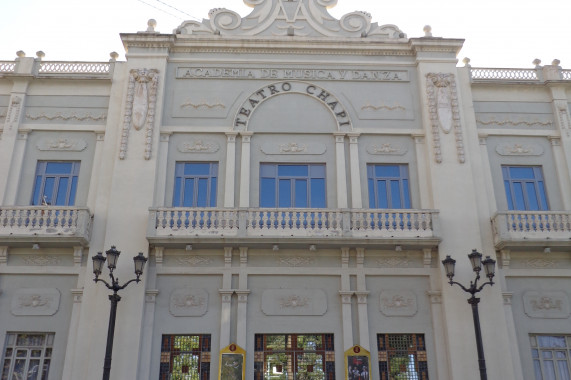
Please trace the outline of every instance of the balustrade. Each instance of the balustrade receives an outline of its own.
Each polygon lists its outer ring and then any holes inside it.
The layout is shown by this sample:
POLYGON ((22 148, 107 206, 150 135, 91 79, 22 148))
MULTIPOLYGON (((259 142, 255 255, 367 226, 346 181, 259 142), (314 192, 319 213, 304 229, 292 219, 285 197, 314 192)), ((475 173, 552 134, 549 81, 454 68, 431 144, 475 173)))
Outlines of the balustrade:
POLYGON ((13 73, 15 70, 16 63, 14 62, 12 62, 0 61, 0 73, 13 73))
POLYGON ((519 81, 538 81, 537 71, 534 69, 526 69, 504 68, 471 68, 471 74, 472 80, 496 80, 519 81))
POLYGON ((537 246, 541 247, 549 245, 569 244, 571 240, 571 212, 539 211, 509 211, 507 212, 498 212, 492 219, 492 223, 495 236, 495 242, 497 247, 502 248, 513 244, 520 245, 537 246))

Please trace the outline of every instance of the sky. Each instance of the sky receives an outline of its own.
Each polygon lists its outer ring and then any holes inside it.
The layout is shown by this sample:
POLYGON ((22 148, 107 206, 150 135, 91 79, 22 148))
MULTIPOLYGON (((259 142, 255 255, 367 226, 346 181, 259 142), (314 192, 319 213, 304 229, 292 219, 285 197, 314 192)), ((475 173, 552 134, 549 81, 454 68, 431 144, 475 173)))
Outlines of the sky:
MULTIPOLYGON (((463 57, 470 57, 472 67, 497 67, 532 68, 534 59, 539 58, 543 65, 550 64, 555 59, 560 59, 563 69, 571 69, 571 0, 480 0, 476 1, 460 0, 391 0, 338 0, 338 4, 328 11, 336 18, 353 11, 366 11, 372 15, 372 21, 381 24, 395 24, 409 37, 422 37, 424 25, 431 25, 433 37, 462 38, 466 40, 458 58, 461 67, 463 57)), ((111 51, 119 52, 119 60, 125 60, 125 52, 118 33, 133 33, 146 30, 148 18, 157 20, 156 32, 170 33, 185 20, 200 20, 208 17, 208 11, 212 8, 228 8, 245 17, 252 9, 239 0, 0 0, 0 61, 10 61, 16 59, 16 51, 23 50, 28 57, 34 57, 39 49, 45 53, 44 60, 79 61, 107 61, 111 51)))

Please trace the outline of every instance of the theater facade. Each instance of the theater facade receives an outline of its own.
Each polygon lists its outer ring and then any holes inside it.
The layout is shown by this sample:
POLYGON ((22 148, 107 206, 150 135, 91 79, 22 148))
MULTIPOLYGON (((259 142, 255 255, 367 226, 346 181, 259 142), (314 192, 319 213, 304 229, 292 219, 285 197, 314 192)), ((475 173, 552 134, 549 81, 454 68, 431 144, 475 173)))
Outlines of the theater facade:
MULTIPOLYGON (((141 32, 121 34, 127 60, 112 52, 109 62, 48 61, 41 51, 33 58, 20 51, 14 60, 0 60, 0 379, 96 380, 102 377, 113 291, 94 279, 92 257, 115 246, 121 253, 113 273, 123 284, 135 277, 132 258, 140 252, 148 259, 139 280, 119 291, 110 379, 152 379, 471 380, 481 379, 470 294, 450 283, 441 261, 448 256, 456 260, 455 280, 467 287, 476 275, 467 256, 474 249, 496 261, 494 281, 477 292, 483 354, 489 379, 538 380, 569 379, 571 347, 571 70, 564 70, 557 59, 546 65, 537 60, 528 68, 477 68, 457 61, 464 39, 434 37, 428 25, 418 37, 409 37, 395 25, 378 23, 367 12, 354 12, 337 19, 327 12, 338 0, 243 0, 253 11, 245 17, 224 8, 213 9, 202 22, 186 21, 171 33, 161 33, 153 19, 141 32)), ((98 278, 110 282, 107 262, 98 278)), ((482 270, 479 285, 488 280, 482 270)))

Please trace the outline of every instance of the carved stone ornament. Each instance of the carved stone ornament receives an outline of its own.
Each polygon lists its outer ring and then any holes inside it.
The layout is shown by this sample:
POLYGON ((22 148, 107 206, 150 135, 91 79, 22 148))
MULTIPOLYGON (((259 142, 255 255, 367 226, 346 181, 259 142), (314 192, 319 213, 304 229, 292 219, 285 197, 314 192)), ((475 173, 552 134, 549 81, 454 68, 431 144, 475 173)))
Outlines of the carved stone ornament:
POLYGON ((367 153, 374 155, 402 155, 406 154, 408 150, 401 146, 394 146, 390 143, 380 143, 378 144, 374 144, 367 146, 367 153))
POLYGON ((59 308, 60 298, 60 293, 58 289, 54 288, 28 288, 26 289, 19 289, 14 293, 11 304, 11 313, 16 316, 50 316, 56 314, 59 308))
POLYGON ((176 289, 171 293, 169 306, 169 310, 172 315, 176 317, 196 317, 205 315, 208 309, 208 292, 204 289, 182 288, 180 289, 176 289))
POLYGON ((569 318, 570 314, 570 305, 567 293, 560 291, 529 291, 524 293, 523 297, 525 313, 531 318, 547 318, 560 319, 569 318))
POLYGON ((44 119, 50 121, 56 120, 69 121, 69 120, 76 121, 103 121, 107 119, 107 115, 105 114, 92 115, 91 113, 80 114, 78 113, 65 113, 57 112, 53 114, 42 113, 36 114, 26 113, 25 118, 31 120, 40 120, 44 119))
POLYGON ((379 308, 381 313, 386 316, 392 317, 397 316, 414 316, 417 312, 417 300, 414 292, 407 290, 386 290, 380 292, 380 304, 379 308))
POLYGON ((261 303, 262 312, 266 315, 298 315, 313 316, 324 315, 327 310, 327 298, 325 292, 320 289, 268 289, 262 292, 262 305, 261 303))
POLYGON ((184 257, 177 257, 175 260, 176 264, 182 266, 203 266, 208 265, 212 263, 212 261, 210 258, 201 256, 186 256, 184 257))
POLYGON ((33 255, 29 256, 24 257, 24 263, 28 265, 43 266, 54 266, 59 265, 60 261, 60 260, 57 256, 41 255, 33 255))
POLYGON ((191 108, 196 110, 201 109, 225 109, 226 107, 221 101, 217 100, 211 102, 207 102, 206 100, 197 101, 193 101, 189 99, 188 99, 180 105, 181 110, 182 109, 191 108))
POLYGON ((269 155, 293 155, 297 154, 308 155, 323 155, 326 151, 326 145, 321 143, 309 143, 291 142, 286 143, 267 143, 262 145, 260 149, 264 154, 269 155))
POLYGON ((535 144, 523 144, 515 143, 513 144, 498 144, 496 147, 496 152, 503 156, 539 156, 543 154, 544 150, 542 146, 535 144))
POLYGON ((281 257, 277 260, 280 265, 284 265, 294 267, 307 266, 314 263, 315 262, 314 258, 310 257, 298 256, 289 256, 285 257, 281 257))
MULTIPOLYGON (((14 123, 14 124, 19 122, 20 114, 21 107, 23 102, 23 98, 22 97, 17 95, 13 95, 7 112, 7 116, 5 120, 6 123, 14 123)), ((11 125, 10 128, 11 130, 11 125)))
POLYGON ((177 148, 179 152, 184 153, 213 153, 217 152, 220 148, 219 144, 212 142, 207 141, 200 139, 195 139, 188 141, 184 141, 179 144, 177 148))
POLYGON ((87 142, 82 139, 75 139, 64 136, 60 136, 55 138, 47 138, 40 141, 37 145, 37 149, 41 151, 81 151, 85 150, 87 146, 87 142))
POLYGON ((525 262, 525 263, 528 268, 543 269, 547 269, 554 268, 556 264, 554 260, 538 258, 534 258, 536 259, 530 259, 525 262))
POLYGON ((463 136, 460 123, 460 115, 458 99, 455 78, 453 74, 437 73, 430 73, 426 75, 427 81, 427 86, 426 90, 428 98, 429 114, 431 122, 435 160, 438 164, 442 162, 442 158, 440 130, 447 134, 454 130, 458 159, 460 163, 465 163, 465 153, 463 140, 463 136))
POLYGON ((377 261, 377 266, 380 267, 409 267, 409 258, 405 256, 390 256, 392 257, 387 257, 379 258, 377 261))
POLYGON ((209 20, 198 21, 186 21, 177 28, 176 33, 183 37, 187 35, 210 35, 215 34, 235 36, 300 36, 323 37, 343 37, 385 39, 402 39, 407 37, 396 25, 380 25, 371 22, 371 15, 366 12, 357 11, 343 15, 339 21, 330 15, 327 9, 333 7, 337 4, 337 0, 244 0, 245 4, 254 8, 251 14, 242 18, 238 13, 224 8, 214 8, 209 13, 209 20))
POLYGON ((144 158, 147 160, 151 158, 155 111, 157 98, 158 78, 158 70, 154 69, 134 69, 130 71, 124 117, 119 158, 124 160, 127 150, 129 133, 131 125, 138 131, 145 127, 145 151, 144 158))
POLYGON ((534 120, 532 121, 523 119, 521 120, 510 120, 512 119, 497 120, 493 117, 489 120, 483 120, 479 118, 475 119, 477 123, 484 126, 494 126, 505 127, 503 126, 512 127, 518 127, 522 126, 531 127, 549 127, 553 125, 553 121, 549 120, 544 121, 534 120))
POLYGON ((363 111, 383 111, 381 110, 390 111, 406 111, 405 107, 397 103, 394 103, 394 105, 387 105, 382 102, 380 102, 378 106, 372 105, 369 101, 368 103, 362 106, 361 109, 363 111))

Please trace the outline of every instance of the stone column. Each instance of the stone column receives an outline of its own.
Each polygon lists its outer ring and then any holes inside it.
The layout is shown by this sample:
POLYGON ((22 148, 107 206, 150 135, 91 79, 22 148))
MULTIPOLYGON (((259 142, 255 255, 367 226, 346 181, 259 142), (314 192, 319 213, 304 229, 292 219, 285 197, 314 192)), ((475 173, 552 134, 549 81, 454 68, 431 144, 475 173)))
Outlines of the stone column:
POLYGON ((355 293, 357 297, 359 328, 359 344, 370 352, 369 326, 368 319, 368 295, 369 293, 366 288, 366 280, 364 272, 364 266, 365 248, 356 248, 357 254, 356 260, 357 268, 357 290, 355 293))
POLYGON ((444 317, 442 309, 442 293, 439 291, 427 291, 431 305, 431 315, 435 350, 436 364, 436 378, 446 380, 450 378, 449 372, 447 351, 446 344, 444 337, 446 333, 445 328, 444 317))
POLYGON ((550 140, 554 157, 556 171, 559 181, 564 209, 567 210, 571 209, 571 182, 570 184, 571 173, 568 166, 564 150, 561 143, 561 138, 555 137, 551 137, 550 140))
POLYGON ((345 146, 344 141, 345 133, 334 132, 336 144, 336 163, 337 185, 337 208, 343 209, 348 207, 347 200, 347 186, 346 171, 345 150, 345 146))
POLYGON ((253 132, 240 132, 242 139, 241 159, 240 182, 240 194, 239 207, 249 207, 250 191, 250 158, 251 153, 250 148, 250 143, 253 132))
POLYGON ((487 199, 488 197, 489 211, 492 216, 497 210, 497 203, 494 191, 493 180, 487 147, 487 135, 481 134, 479 138, 480 149, 482 165, 482 169, 484 172, 483 180, 485 184, 487 199))
POLYGON ((224 247, 225 267, 223 274, 223 288, 219 290, 221 297, 221 310, 220 333, 220 348, 226 347, 230 344, 231 324, 231 302, 234 291, 231 284, 231 277, 232 275, 230 271, 232 263, 232 255, 233 247, 224 247))
POLYGON ((352 297, 353 293, 350 289, 350 282, 349 273, 347 272, 349 260, 349 247, 342 247, 341 250, 342 267, 343 271, 341 275, 341 290, 340 290, 342 314, 343 334, 343 351, 345 351, 353 346, 352 308, 352 297))
POLYGON ((363 207, 362 200, 361 178, 360 171, 360 167, 358 139, 360 135, 359 133, 349 133, 350 151, 350 158, 351 188, 352 202, 351 207, 355 209, 359 209, 363 207))
POLYGON ((4 205, 15 205, 19 191, 20 176, 22 169, 28 136, 28 131, 19 131, 14 145, 13 153, 11 159, 11 166, 9 169, 9 174, 6 183, 4 199, 4 205))
POLYGON ((513 363, 515 377, 519 379, 523 379, 522 366, 515 324, 512 307, 512 299, 513 293, 509 292, 502 293, 503 298, 504 310, 506 318, 507 324, 507 333, 510 338, 511 350, 514 358, 513 363))
POLYGON ((230 208, 234 208, 235 187, 236 153, 236 149, 235 145, 236 139, 238 132, 231 131, 233 132, 226 132, 227 140, 226 168, 225 183, 224 207, 230 208))
POLYGON ((62 375, 62 380, 73 380, 71 375, 75 361, 77 360, 76 355, 77 332, 79 325, 79 320, 81 309, 81 305, 83 297, 83 289, 71 289, 73 299, 73 303, 67 342, 64 364, 62 375))
POLYGON ((416 154, 418 183, 420 190, 420 204, 418 208, 423 209, 432 209, 433 207, 432 187, 430 182, 429 169, 429 164, 426 159, 428 155, 425 136, 424 134, 413 134, 412 136, 414 140, 416 154))
POLYGON ((152 339, 154 327, 156 302, 156 298, 159 292, 157 289, 147 289, 145 296, 145 305, 143 319, 143 324, 140 353, 141 366, 140 364, 137 378, 144 379, 150 378, 150 368, 153 360, 152 355, 152 351, 153 343, 152 339))
POLYGON ((96 133, 96 141, 94 153, 92 174, 91 176, 88 196, 86 206, 92 211, 94 210, 97 194, 97 184, 99 181, 102 169, 103 155, 104 142, 105 138, 105 133, 96 133))

